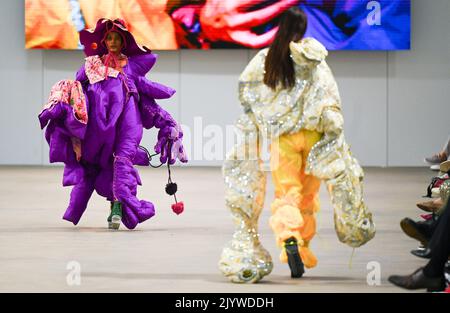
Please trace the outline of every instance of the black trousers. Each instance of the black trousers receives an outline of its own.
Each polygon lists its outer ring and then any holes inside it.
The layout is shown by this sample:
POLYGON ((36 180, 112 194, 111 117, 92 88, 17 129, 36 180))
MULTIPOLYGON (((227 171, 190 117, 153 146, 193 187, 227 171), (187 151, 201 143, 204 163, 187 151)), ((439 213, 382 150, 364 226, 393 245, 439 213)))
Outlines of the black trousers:
POLYGON ((448 260, 450 253, 450 201, 448 201, 446 205, 443 213, 439 219, 437 226, 430 241, 429 246, 431 250, 432 255, 431 259, 424 269, 424 274, 429 277, 439 277, 444 275, 444 269, 445 265, 448 260))

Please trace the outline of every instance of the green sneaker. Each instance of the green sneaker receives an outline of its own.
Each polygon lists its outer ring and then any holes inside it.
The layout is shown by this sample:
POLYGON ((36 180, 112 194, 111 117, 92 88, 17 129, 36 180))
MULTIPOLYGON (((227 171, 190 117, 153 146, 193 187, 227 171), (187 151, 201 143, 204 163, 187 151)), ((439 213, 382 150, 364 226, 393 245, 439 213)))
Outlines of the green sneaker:
POLYGON ((119 229, 121 223, 122 217, 122 205, 119 201, 115 201, 111 203, 111 213, 109 217, 108 218, 109 229, 115 229, 115 230, 119 229))
POLYGON ((112 219, 112 213, 113 203, 114 202, 110 201, 110 214, 107 219, 108 224, 108 228, 111 229, 112 227, 112 223, 111 225, 112 219))

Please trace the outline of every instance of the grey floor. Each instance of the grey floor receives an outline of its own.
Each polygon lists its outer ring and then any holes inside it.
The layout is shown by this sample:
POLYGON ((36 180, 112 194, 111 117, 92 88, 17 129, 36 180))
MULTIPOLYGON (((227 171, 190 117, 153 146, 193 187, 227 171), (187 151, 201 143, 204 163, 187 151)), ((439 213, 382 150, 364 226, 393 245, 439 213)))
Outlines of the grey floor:
POLYGON ((222 246, 229 240, 232 233, 232 222, 223 202, 223 186, 219 168, 174 168, 174 178, 180 186, 179 197, 186 205, 186 212, 178 217, 170 209, 171 199, 163 191, 167 179, 165 171, 139 168, 144 185, 139 189, 139 196, 154 202, 157 208, 157 215, 133 231, 110 232, 106 228, 105 222, 110 205, 98 195, 94 195, 80 224, 76 227, 60 218, 67 205, 70 188, 61 187, 62 167, 0 167, 0 292, 204 292, 403 292, 387 283, 387 276, 395 273, 408 274, 425 263, 408 252, 418 244, 401 233, 398 222, 405 216, 416 218, 420 212, 414 205, 423 195, 433 173, 424 168, 381 169, 377 168, 366 169, 366 200, 374 215, 378 231, 376 238, 364 247, 356 250, 351 261, 352 249, 338 242, 334 232, 331 207, 325 188, 321 189, 322 209, 318 216, 318 233, 312 246, 319 260, 318 267, 308 271, 302 280, 291 280, 287 266, 278 262, 278 250, 268 224, 270 202, 273 198, 273 189, 269 178, 265 210, 260 221, 260 230, 263 244, 272 254, 275 265, 273 273, 258 284, 250 285, 231 284, 218 272, 217 265, 222 246), (373 273, 370 264, 380 265, 381 284, 369 285, 366 278, 373 273), (73 280, 73 264, 79 265, 81 281, 73 280))

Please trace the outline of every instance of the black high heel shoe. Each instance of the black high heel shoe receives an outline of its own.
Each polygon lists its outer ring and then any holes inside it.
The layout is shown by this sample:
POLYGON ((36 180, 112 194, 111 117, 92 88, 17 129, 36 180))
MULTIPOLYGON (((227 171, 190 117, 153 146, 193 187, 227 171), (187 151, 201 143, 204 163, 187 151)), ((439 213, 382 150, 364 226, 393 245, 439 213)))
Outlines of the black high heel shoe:
POLYGON ((297 241, 294 237, 288 238, 290 239, 285 240, 285 247, 288 259, 288 264, 290 268, 291 272, 291 277, 294 278, 301 278, 305 272, 303 263, 300 255, 298 249, 298 245, 297 241))

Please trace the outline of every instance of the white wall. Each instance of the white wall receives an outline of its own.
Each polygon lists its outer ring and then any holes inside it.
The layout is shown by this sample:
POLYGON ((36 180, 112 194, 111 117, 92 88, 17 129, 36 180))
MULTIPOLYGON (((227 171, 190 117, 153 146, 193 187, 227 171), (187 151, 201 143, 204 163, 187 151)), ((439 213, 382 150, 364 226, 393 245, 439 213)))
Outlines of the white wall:
POLYGON ((435 0, 431 1, 415 0, 413 4, 413 20, 412 53, 404 52, 390 53, 388 63, 388 134, 389 165, 397 166, 402 164, 411 165, 419 163, 423 154, 441 149, 450 132, 450 0, 435 0))
MULTIPOLYGON (((344 107, 346 124, 346 135, 356 157, 366 166, 421 166, 423 156, 439 151, 450 132, 449 121, 450 107, 450 0, 412 0, 412 50, 401 52, 351 52, 347 51, 331 52, 329 61, 339 84, 344 107)), ((73 78, 84 57, 81 51, 24 50, 24 1, 8 0, 1 2, 0 17, 0 36, 3 55, 0 59, 0 150, 0 164, 48 164, 48 147, 39 128, 37 117, 53 83, 63 78, 73 78)), ((208 125, 230 126, 241 111, 237 98, 237 77, 255 51, 248 50, 225 50, 203 51, 184 50, 180 51, 161 51, 159 61, 148 78, 174 87, 177 91, 175 98, 159 103, 171 112, 177 120, 194 130, 194 118, 202 117, 203 130, 208 125)), ((190 162, 194 165, 220 165, 221 160, 202 160, 190 162)), ((153 147, 155 132, 147 132, 143 144, 148 147, 153 147)), ((209 139, 198 135, 193 141, 199 146, 209 139)), ((193 151, 190 146, 188 141, 187 149, 193 151)))

